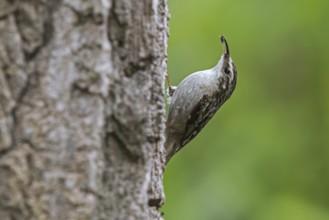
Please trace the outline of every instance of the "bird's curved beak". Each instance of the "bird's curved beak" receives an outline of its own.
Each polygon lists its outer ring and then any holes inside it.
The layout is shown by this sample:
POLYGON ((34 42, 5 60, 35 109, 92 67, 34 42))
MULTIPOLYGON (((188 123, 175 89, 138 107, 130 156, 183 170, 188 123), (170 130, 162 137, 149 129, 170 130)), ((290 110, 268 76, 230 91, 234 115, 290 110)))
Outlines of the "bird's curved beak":
POLYGON ((230 56, 229 49, 227 42, 224 36, 222 36, 220 37, 222 46, 223 52, 225 56, 225 57, 229 57, 230 56))

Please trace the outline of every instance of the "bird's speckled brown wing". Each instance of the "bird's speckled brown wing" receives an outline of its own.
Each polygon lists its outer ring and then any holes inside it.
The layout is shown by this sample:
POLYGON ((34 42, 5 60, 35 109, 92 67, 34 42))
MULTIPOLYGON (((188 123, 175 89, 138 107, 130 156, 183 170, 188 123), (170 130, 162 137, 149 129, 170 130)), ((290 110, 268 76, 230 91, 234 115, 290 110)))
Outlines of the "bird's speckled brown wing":
POLYGON ((219 107, 219 101, 217 97, 213 96, 214 97, 209 97, 208 95, 204 95, 201 99, 199 103, 195 107, 192 112, 186 125, 185 132, 181 141, 181 145, 180 149, 176 149, 179 150, 196 136, 202 129, 213 116, 215 114, 219 107))

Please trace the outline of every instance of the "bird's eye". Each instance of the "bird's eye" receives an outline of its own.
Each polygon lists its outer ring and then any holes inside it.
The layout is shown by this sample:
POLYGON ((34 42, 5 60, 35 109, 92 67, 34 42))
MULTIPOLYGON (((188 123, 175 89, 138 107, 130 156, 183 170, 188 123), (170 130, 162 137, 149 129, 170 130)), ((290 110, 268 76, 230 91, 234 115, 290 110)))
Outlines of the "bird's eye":
POLYGON ((230 74, 230 69, 228 67, 224 69, 224 71, 226 74, 230 74))

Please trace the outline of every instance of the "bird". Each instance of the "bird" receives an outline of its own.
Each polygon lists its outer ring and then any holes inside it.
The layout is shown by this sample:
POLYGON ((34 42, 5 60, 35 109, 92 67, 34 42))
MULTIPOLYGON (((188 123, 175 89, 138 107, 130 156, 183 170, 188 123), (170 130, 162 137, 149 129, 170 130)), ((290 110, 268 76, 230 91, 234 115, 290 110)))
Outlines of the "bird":
POLYGON ((231 57, 228 44, 224 36, 220 36, 223 53, 218 62, 213 68, 206 70, 196 72, 189 75, 176 87, 170 85, 169 75, 167 73, 168 89, 168 98, 170 99, 168 116, 166 121, 165 136, 166 164, 170 161, 169 160, 198 134, 214 115, 217 111, 231 96, 236 86, 237 80, 237 69, 231 57))

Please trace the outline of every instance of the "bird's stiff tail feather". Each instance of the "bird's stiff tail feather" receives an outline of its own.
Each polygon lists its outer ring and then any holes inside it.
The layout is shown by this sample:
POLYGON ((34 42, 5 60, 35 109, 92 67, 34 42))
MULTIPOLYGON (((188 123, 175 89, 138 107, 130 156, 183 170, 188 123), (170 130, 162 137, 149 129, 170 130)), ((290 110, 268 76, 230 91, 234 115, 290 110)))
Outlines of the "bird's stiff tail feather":
POLYGON ((165 143, 166 157, 166 164, 167 164, 173 155, 180 149, 180 145, 181 135, 171 129, 172 128, 166 127, 166 133, 165 131, 166 137, 165 143))

